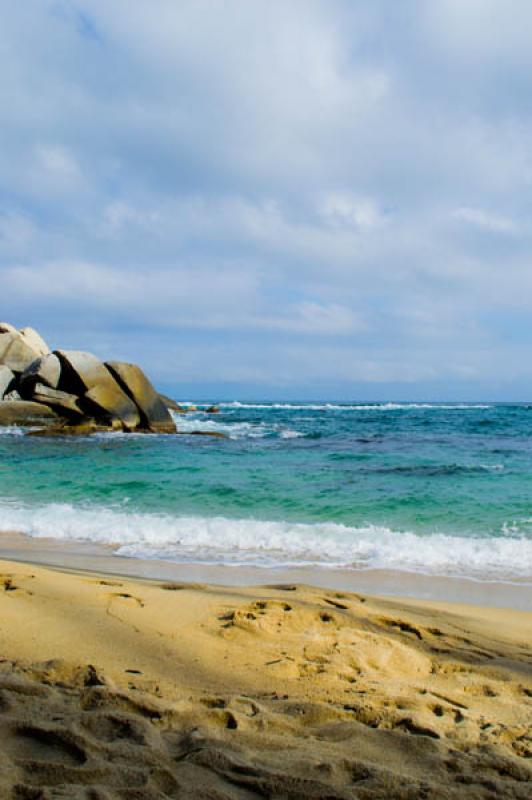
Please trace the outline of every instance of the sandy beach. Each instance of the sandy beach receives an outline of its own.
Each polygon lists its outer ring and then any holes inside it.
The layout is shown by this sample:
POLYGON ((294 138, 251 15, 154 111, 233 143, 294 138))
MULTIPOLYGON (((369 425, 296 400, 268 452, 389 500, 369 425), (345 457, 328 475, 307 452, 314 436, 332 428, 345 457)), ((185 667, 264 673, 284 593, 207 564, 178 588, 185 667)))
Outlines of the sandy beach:
POLYGON ((532 612, 371 596, 290 583, 249 588, 141 580, 2 561, 0 603, 0 797, 9 798, 219 798, 528 798, 532 776, 532 612))

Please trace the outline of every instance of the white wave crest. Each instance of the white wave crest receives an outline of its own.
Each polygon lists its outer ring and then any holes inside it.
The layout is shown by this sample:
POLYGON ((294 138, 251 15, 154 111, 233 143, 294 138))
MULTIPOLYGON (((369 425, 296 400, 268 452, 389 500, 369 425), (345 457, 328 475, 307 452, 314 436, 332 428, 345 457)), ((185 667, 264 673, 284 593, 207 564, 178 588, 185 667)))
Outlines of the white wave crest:
POLYGON ((267 436, 277 435, 283 438, 297 438, 305 434, 285 428, 281 426, 264 422, 257 423, 243 422, 222 422, 217 418, 207 417, 203 414, 192 413, 185 415, 171 412, 179 433, 192 433, 196 431, 210 433, 222 433, 232 439, 253 438, 263 438, 267 436))
POLYGON ((487 404, 462 404, 398 403, 388 402, 384 403, 346 404, 325 403, 317 404, 307 403, 303 404, 281 403, 249 403, 236 401, 225 403, 220 403, 219 408, 240 409, 275 410, 340 411, 388 411, 425 409, 444 410, 475 410, 492 408, 487 404))
POLYGON ((24 435, 25 431, 22 427, 15 425, 11 425, 7 426, 0 426, 0 435, 17 436, 24 435))
POLYGON ((287 429, 285 429, 280 431, 280 437, 284 439, 288 439, 299 438, 304 436, 304 434, 295 430, 287 429))
POLYGON ((154 558, 178 562, 245 564, 261 566, 281 566, 308 565, 359 569, 372 568, 499 580, 532 579, 532 539, 525 537, 487 537, 479 538, 441 534, 421 535, 410 532, 400 532, 376 525, 352 527, 334 523, 300 523, 227 518, 126 512, 122 509, 54 504, 31 507, 3 501, 0 505, 0 530, 15 530, 34 537, 50 537, 62 540, 83 540, 113 545, 117 555, 141 558, 154 558))

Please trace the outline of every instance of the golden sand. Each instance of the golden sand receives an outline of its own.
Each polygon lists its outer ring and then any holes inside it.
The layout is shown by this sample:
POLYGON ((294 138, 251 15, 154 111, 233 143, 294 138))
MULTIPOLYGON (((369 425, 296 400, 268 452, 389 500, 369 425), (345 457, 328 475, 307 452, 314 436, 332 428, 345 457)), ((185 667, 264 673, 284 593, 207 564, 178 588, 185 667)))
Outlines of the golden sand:
POLYGON ((173 798, 286 798, 292 800, 347 798, 531 798, 532 792, 532 613, 377 598, 298 585, 273 586, 248 589, 164 583, 69 572, 2 561, 0 571, 0 797, 27 800, 82 798, 89 800, 173 798))

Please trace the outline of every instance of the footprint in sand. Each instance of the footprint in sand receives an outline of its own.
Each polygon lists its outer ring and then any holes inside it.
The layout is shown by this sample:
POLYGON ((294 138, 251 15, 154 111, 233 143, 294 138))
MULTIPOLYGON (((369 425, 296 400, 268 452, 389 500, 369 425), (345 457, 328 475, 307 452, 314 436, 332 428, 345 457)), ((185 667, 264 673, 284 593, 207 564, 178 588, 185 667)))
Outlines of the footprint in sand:
POLYGON ((5 741, 4 750, 18 761, 38 761, 53 764, 60 764, 68 766, 76 766, 86 763, 87 755, 85 748, 78 742, 74 736, 65 731, 51 729, 45 727, 18 724, 12 729, 10 737, 5 741))
POLYGON ((111 744, 119 744, 125 742, 143 747, 156 737, 155 733, 149 723, 138 716, 117 711, 110 713, 95 713, 84 716, 82 723, 85 730, 98 740, 111 744))
POLYGON ((332 599, 332 598, 325 597, 323 598, 322 598, 324 602, 340 610, 348 610, 349 606, 344 603, 340 602, 337 600, 332 599))
POLYGON ((142 608, 144 607, 144 603, 141 599, 130 594, 125 592, 118 593, 114 593, 110 595, 110 602, 119 601, 125 601, 128 605, 135 606, 142 608))
MULTIPOLYGON (((2 574, 0 577, 0 590, 2 589, 6 592, 21 592, 22 594, 33 595, 33 592, 22 587, 15 583, 15 577, 11 574, 2 574)), ((22 578, 22 580, 31 579, 35 577, 32 575, 27 575, 25 576, 17 576, 22 578)))
POLYGON ((258 600, 253 603, 242 608, 227 612, 217 618, 224 623, 223 628, 228 629, 235 628, 250 632, 260 632, 268 634, 279 633, 292 610, 292 606, 286 602, 274 600, 258 600))

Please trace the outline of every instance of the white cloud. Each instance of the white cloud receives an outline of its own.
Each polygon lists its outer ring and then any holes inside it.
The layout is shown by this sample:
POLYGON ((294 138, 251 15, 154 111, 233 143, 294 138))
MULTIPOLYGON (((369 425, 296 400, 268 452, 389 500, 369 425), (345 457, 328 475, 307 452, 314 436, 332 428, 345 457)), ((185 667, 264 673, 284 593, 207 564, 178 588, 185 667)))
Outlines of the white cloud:
POLYGON ((42 145, 36 148, 36 155, 39 166, 43 168, 50 176, 59 178, 68 181, 77 181, 81 175, 81 171, 77 162, 73 155, 65 148, 58 146, 44 146, 42 145))
POLYGON ((357 197, 348 193, 330 193, 321 202, 320 213, 327 223, 333 226, 344 226, 365 229, 375 228, 383 224, 384 216, 380 210, 377 202, 371 198, 357 197))
POLYGON ((514 220, 506 217, 495 214, 491 214, 479 208, 464 207, 460 207, 453 212, 453 216, 457 219, 488 230, 501 233, 513 233, 517 231, 518 227, 514 220))
POLYGON ((135 208, 122 201, 115 201, 106 206, 103 211, 103 231, 113 236, 124 232, 128 233, 133 227, 142 229, 154 232, 157 228, 160 218, 158 211, 146 211, 135 208))
POLYGON ((315 336, 345 336, 366 330, 367 326, 359 314, 347 307, 337 304, 325 305, 310 301, 303 301, 292 308, 288 307, 285 315, 269 316, 267 312, 262 316, 256 317, 248 323, 250 327, 295 333, 309 334, 315 336))
MULTIPOLYGON (((487 380, 499 371, 508 377, 517 346, 529 345, 525 328, 516 321, 530 312, 532 224, 527 206, 532 178, 532 57, 527 36, 532 9, 525 0, 440 0, 361 3, 348 0, 226 0, 159 0, 156 4, 78 0, 72 3, 29 0, 6 11, 0 33, 0 84, 5 108, 0 155, 0 280, 3 301, 20 324, 44 321, 49 339, 72 328, 90 330, 95 342, 118 347, 125 329, 132 355, 156 348, 161 365, 180 363, 180 379, 200 375, 206 357, 220 379, 275 381, 440 381, 487 380)), ((532 366, 525 366, 522 386, 532 388, 532 366)))

